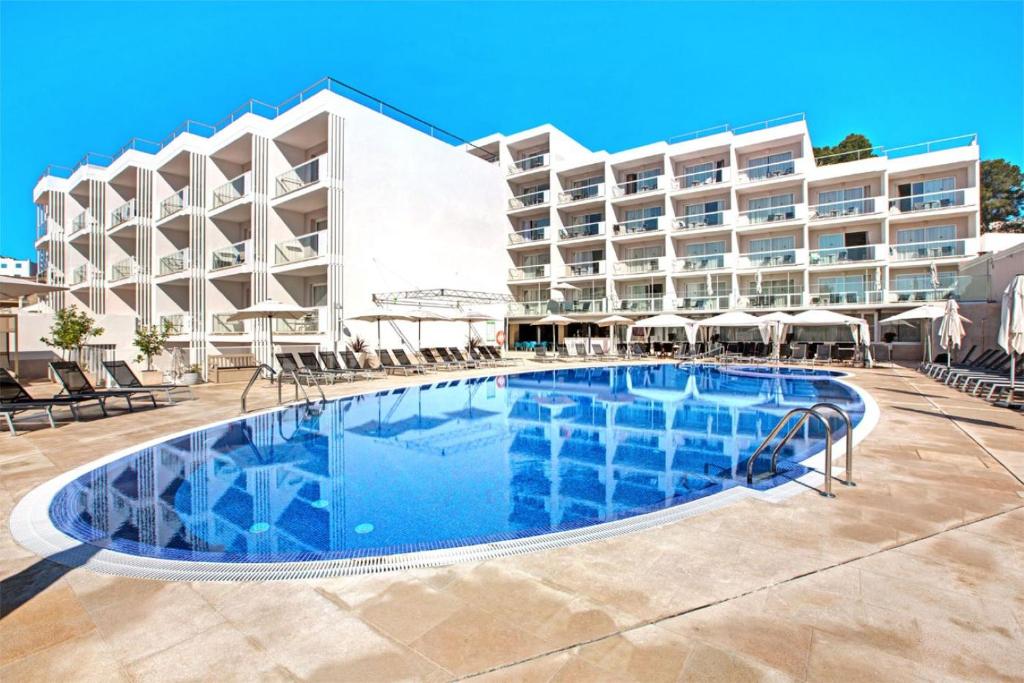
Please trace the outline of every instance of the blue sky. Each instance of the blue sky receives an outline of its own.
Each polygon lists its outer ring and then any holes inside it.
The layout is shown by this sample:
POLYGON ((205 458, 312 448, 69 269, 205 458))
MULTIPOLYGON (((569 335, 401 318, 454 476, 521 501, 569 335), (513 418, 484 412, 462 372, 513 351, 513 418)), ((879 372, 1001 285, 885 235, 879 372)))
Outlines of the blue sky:
POLYGON ((73 165, 87 150, 111 154, 133 136, 161 140, 186 117, 213 123, 252 96, 275 104, 326 74, 345 81, 467 138, 552 123, 594 149, 618 150, 721 123, 743 124, 795 112, 806 112, 814 144, 833 144, 850 131, 867 134, 874 144, 893 146, 972 132, 979 132, 983 158, 1004 157, 1017 164, 1024 162, 1024 2, 702 3, 435 4, 157 3, 61 4, 0 1, 0 253, 33 257, 34 217, 30 191, 47 163, 73 165))

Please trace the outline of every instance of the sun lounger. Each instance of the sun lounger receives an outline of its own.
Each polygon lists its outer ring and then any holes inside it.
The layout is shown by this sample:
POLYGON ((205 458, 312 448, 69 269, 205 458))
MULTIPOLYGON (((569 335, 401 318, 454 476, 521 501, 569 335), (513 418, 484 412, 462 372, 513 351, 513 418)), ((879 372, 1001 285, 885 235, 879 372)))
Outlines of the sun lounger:
POLYGON ((309 351, 307 352, 300 352, 297 354, 302 368, 312 373, 318 377, 323 377, 332 382, 339 380, 354 381, 355 375, 352 371, 341 369, 331 369, 324 366, 317 357, 316 352, 309 351))
POLYGON ((71 411, 73 419, 79 420, 79 404, 87 401, 96 400, 104 416, 106 416, 105 399, 100 397, 82 398, 63 396, 57 396, 49 398, 34 398, 23 387, 6 369, 0 368, 0 411, 4 416, 11 436, 17 436, 14 420, 14 416, 19 413, 40 410, 45 412, 51 428, 56 427, 52 412, 54 407, 66 407, 71 411))
POLYGON ((99 390, 93 387, 76 361, 53 361, 49 365, 62 388, 63 392, 70 396, 78 398, 121 398, 125 400, 129 411, 133 411, 132 397, 139 397, 148 398, 156 408, 157 404, 153 391, 149 389, 142 389, 120 388, 99 390))
POLYGON ((274 354, 276 360, 281 369, 280 382, 289 377, 296 381, 307 385, 314 384, 319 384, 320 381, 324 381, 329 382, 334 380, 323 372, 315 372, 304 367, 297 362, 292 352, 280 352, 274 354))
POLYGON ((426 366, 421 364, 414 364, 403 349, 393 349, 391 353, 400 366, 412 369, 414 371, 420 373, 426 373, 430 369, 426 366))
POLYGON ((459 349, 454 347, 449 347, 448 350, 453 358, 465 364, 467 368, 476 368, 480 367, 480 364, 474 360, 465 357, 459 349))
POLYGON ((103 361, 102 365, 118 388, 141 389, 156 391, 165 391, 168 403, 174 404, 172 392, 178 390, 187 392, 189 399, 195 399, 190 387, 186 385, 169 384, 143 385, 126 361, 103 361))
POLYGON ((335 371, 347 370, 352 373, 354 378, 358 378, 371 379, 377 377, 382 377, 385 373, 362 368, 359 364, 355 356, 349 351, 344 351, 342 354, 344 365, 339 361, 336 353, 332 351, 320 351, 319 355, 326 370, 335 371))

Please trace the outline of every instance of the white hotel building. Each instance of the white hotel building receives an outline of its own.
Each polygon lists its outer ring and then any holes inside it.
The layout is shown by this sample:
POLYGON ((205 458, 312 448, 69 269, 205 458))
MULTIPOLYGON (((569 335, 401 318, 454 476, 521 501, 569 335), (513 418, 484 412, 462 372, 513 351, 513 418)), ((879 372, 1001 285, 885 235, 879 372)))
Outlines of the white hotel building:
MULTIPOLYGON (((758 311, 827 307, 877 320, 885 312, 968 291, 957 264, 979 254, 979 152, 974 136, 876 153, 873 157, 826 165, 816 164, 802 115, 735 129, 723 127, 616 153, 593 152, 551 126, 467 142, 327 78, 279 106, 251 101, 216 126, 187 122, 160 144, 134 139, 112 158, 89 154, 73 169, 49 168, 34 188, 40 270, 50 282, 71 287, 52 303, 84 307, 103 319, 115 317, 141 324, 171 323, 174 344, 188 349, 191 360, 204 366, 207 356, 253 349, 262 360, 269 359, 269 325, 230 323, 228 315, 266 297, 313 308, 317 313, 300 322, 275 321, 274 343, 339 347, 355 333, 375 341, 373 327, 346 322, 373 307, 374 293, 445 287, 502 295, 515 303, 466 305, 506 319, 510 340, 550 338, 550 328, 528 324, 551 311, 597 317, 612 311, 637 318, 665 310, 696 318, 731 308, 758 311), (552 294, 566 283, 578 289, 552 294)), ((465 329, 435 324, 423 343, 464 343, 465 329)), ((385 346, 401 343, 396 332, 386 328, 385 346)))

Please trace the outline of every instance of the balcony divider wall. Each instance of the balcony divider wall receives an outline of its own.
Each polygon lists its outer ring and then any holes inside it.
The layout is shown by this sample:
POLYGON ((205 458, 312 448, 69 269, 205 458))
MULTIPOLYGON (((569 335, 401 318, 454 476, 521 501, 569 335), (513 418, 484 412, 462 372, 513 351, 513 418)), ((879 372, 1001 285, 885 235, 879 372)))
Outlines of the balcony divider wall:
POLYGON ((138 168, 136 174, 136 258, 138 270, 136 289, 136 312, 141 324, 148 326, 153 325, 153 302, 154 298, 152 269, 153 261, 153 173, 151 169, 138 168))
MULTIPOLYGON (((269 219, 270 180, 269 163, 270 139, 264 136, 252 135, 252 166, 251 170, 252 200, 252 234, 253 268, 251 278, 251 304, 260 303, 268 297, 269 287, 269 260, 270 256, 269 219)), ((253 332, 252 351, 258 362, 273 366, 272 350, 270 346, 270 321, 261 319, 251 321, 253 332)))
POLYGON ((188 152, 189 178, 189 199, 188 205, 189 239, 189 311, 190 315, 189 344, 189 362, 200 366, 204 378, 208 375, 207 361, 206 288, 206 235, 207 223, 205 207, 207 193, 206 184, 206 172, 207 156, 196 152, 188 152))
POLYGON ((328 348, 338 351, 343 338, 344 312, 344 213, 343 209, 344 151, 345 121, 341 116, 332 113, 328 118, 328 129, 327 176, 325 180, 327 184, 328 205, 327 209, 328 253, 327 319, 326 326, 328 337, 327 342, 328 348))
POLYGON ((89 281, 88 288, 88 298, 89 306, 96 315, 103 315, 106 311, 105 300, 106 294, 106 184, 98 180, 88 180, 88 186, 89 206, 87 210, 87 219, 91 221, 89 232, 89 261, 92 267, 92 272, 88 274, 89 281))

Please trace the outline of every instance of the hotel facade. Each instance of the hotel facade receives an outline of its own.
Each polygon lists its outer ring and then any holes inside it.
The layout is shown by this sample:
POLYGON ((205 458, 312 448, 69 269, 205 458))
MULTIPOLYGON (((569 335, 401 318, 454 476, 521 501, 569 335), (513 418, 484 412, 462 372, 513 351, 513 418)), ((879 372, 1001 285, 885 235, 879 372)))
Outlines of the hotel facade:
MULTIPOLYGON (((612 313, 638 318, 665 311, 698 318, 733 309, 761 312, 826 307, 876 322, 891 311, 954 295, 985 300, 984 284, 960 275, 958 265, 982 252, 979 204, 979 149, 974 136, 817 161, 802 115, 736 128, 725 126, 615 153, 592 151, 552 126, 468 142, 328 78, 279 106, 251 101, 214 126, 189 121, 160 143, 134 139, 114 156, 88 155, 73 169, 48 168, 34 188, 40 272, 48 282, 70 287, 50 300, 54 308, 74 304, 130 330, 137 324, 170 326, 173 345, 188 351, 189 361, 205 367, 211 355, 245 352, 270 361, 270 322, 233 323, 230 314, 267 297, 316 311, 300 321, 273 321, 274 345, 340 348, 357 335, 376 341, 373 325, 350 320, 374 307, 375 294, 445 288, 494 295, 461 303, 494 316, 497 323, 477 332, 491 342, 504 324, 509 342, 550 338, 551 328, 531 324, 552 311, 591 321, 612 313)), ((423 344, 464 344, 466 329, 440 323, 423 326, 423 344)), ((386 325, 383 345, 406 343, 413 332, 386 325)), ((132 340, 110 339, 120 353, 132 340)))

